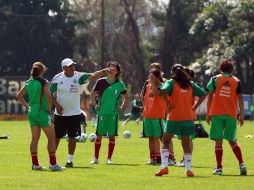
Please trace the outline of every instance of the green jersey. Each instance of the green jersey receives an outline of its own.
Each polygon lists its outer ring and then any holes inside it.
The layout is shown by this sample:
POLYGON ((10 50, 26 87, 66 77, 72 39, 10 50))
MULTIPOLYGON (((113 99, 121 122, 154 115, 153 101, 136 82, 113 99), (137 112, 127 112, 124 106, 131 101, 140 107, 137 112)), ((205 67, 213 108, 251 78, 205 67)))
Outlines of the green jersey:
POLYGON ((99 101, 99 109, 97 113, 100 115, 101 114, 117 114, 118 112, 117 107, 119 104, 119 99, 121 95, 127 93, 124 83, 120 80, 115 80, 115 81, 111 83, 106 79, 108 78, 102 78, 98 80, 93 88, 93 91, 98 93, 99 101))
MULTIPOLYGON (((193 97, 197 96, 198 97, 204 96, 206 94, 205 90, 196 84, 195 82, 191 81, 191 82, 193 89, 193 97)), ((171 80, 167 80, 164 84, 163 87, 160 87, 161 90, 166 90, 168 95, 170 95, 168 96, 172 95, 174 88, 174 80, 170 79, 171 80)))
POLYGON ((41 110, 46 110, 48 105, 47 100, 46 94, 43 89, 46 84, 48 84, 48 81, 45 79, 38 77, 39 78, 31 79, 25 82, 25 87, 27 94, 29 98, 29 112, 37 113, 41 110))

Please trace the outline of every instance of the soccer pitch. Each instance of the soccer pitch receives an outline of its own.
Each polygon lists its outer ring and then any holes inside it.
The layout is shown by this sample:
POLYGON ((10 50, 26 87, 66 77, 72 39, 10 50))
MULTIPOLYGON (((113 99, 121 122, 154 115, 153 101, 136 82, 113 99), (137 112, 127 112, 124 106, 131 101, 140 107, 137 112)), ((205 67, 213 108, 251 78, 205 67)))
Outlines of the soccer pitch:
MULTIPOLYGON (((0 140, 0 190, 19 190, 23 189, 44 190, 44 189, 63 190, 93 189, 112 190, 119 189, 124 190, 128 189, 133 190, 142 189, 171 189, 175 190, 182 189, 194 190, 198 189, 213 190, 217 189, 230 190, 238 190, 252 189, 254 182, 254 139, 244 137, 249 134, 254 134, 254 122, 246 121, 243 127, 238 129, 238 142, 241 146, 244 160, 247 166, 248 172, 247 176, 239 176, 238 162, 226 140, 223 145, 224 149, 223 158, 223 176, 215 176, 211 174, 216 164, 214 152, 214 142, 208 139, 194 139, 193 166, 195 178, 186 178, 184 172, 184 168, 181 168, 173 166, 169 167, 169 175, 158 177, 153 176, 160 166, 144 165, 149 160, 148 139, 138 137, 142 129, 142 125, 138 125, 134 122, 130 122, 124 127, 119 126, 119 135, 116 140, 116 147, 112 159, 113 165, 106 165, 108 139, 103 138, 100 154, 100 163, 97 165, 88 164, 93 159, 94 149, 94 144, 88 141, 84 143, 78 143, 74 159, 74 168, 68 169, 62 172, 38 171, 32 171, 29 147, 31 138, 30 128, 27 121, 0 121, 0 135, 8 134, 12 137, 8 140, 0 140), (126 130, 132 131, 132 137, 128 139, 123 138, 122 133, 126 130)), ((40 164, 48 168, 48 161, 47 144, 45 135, 43 133, 39 142, 39 148, 38 153, 40 164)), ((57 160, 60 165, 65 165, 67 157, 67 142, 63 139, 60 143, 57 153, 57 160)), ((174 137, 175 156, 178 162, 182 157, 182 149, 179 141, 174 137)), ((94 133, 95 129, 88 122, 87 134, 94 133)), ((209 127, 205 125, 206 130, 209 131, 209 127)))

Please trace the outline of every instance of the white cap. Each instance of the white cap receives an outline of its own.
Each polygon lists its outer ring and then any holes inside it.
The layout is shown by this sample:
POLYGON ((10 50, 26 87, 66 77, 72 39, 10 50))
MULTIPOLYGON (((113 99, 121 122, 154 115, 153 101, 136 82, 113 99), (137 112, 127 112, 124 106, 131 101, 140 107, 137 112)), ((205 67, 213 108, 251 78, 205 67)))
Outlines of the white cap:
POLYGON ((67 66, 69 66, 73 64, 76 64, 73 60, 69 58, 64 58, 66 59, 63 59, 61 63, 62 67, 67 66))

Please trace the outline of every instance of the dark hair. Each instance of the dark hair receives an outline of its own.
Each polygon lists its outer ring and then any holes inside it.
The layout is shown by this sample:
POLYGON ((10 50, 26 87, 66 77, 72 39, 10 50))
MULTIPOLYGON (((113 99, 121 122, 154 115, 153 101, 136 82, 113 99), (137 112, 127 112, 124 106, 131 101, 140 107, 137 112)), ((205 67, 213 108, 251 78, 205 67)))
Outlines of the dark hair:
POLYGON ((162 72, 162 67, 160 63, 154 62, 156 63, 152 63, 150 66, 150 70, 153 66, 154 67, 158 69, 162 72))
POLYGON ((231 74, 232 74, 235 68, 234 69, 234 65, 232 61, 228 59, 222 59, 219 64, 218 69, 219 71, 224 73, 231 74))
POLYGON ((39 77, 42 73, 46 71, 46 68, 44 64, 40 62, 37 62, 33 63, 33 65, 30 74, 31 72, 31 77, 34 78, 35 78, 39 77))
POLYGON ((111 66, 117 67, 116 68, 118 72, 115 76, 118 80, 121 73, 121 68, 118 62, 114 61, 110 61, 108 62, 107 63, 107 67, 109 68, 111 66))
POLYGON ((172 78, 173 79, 179 84, 179 86, 183 89, 188 89, 191 84, 190 79, 188 75, 185 71, 183 66, 180 64, 176 64, 174 65, 173 66, 171 70, 172 78))
POLYGON ((152 69, 149 71, 149 74, 152 74, 150 73, 154 74, 155 77, 161 81, 159 82, 163 82, 163 79, 161 75, 161 71, 159 69, 156 68, 152 69))
POLYGON ((184 67, 185 72, 189 75, 191 79, 194 79, 195 77, 195 72, 187 67, 184 67))

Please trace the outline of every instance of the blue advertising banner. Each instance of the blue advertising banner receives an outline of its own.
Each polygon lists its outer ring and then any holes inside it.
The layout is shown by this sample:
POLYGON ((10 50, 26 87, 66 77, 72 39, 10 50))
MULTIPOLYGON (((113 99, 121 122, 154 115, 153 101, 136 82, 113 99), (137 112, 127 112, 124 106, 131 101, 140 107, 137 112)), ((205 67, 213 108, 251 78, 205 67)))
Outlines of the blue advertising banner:
POLYGON ((252 102, 251 100, 251 96, 249 95, 244 94, 243 96, 244 104, 244 112, 245 116, 250 116, 251 114, 250 110, 251 104, 251 102, 254 103, 254 96, 252 96, 252 102))

